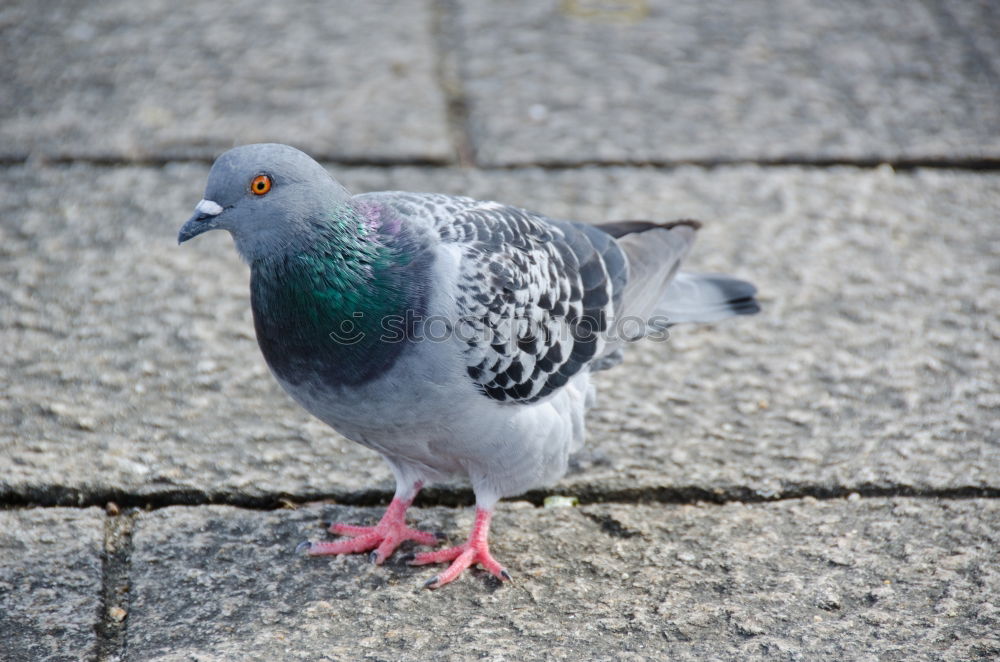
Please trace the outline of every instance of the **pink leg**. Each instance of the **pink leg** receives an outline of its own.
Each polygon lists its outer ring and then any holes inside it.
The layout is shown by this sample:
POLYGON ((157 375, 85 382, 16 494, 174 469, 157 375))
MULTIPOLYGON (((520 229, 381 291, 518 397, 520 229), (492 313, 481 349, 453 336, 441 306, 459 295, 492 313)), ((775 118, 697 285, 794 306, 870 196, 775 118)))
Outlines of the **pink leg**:
MULTIPOLYGON (((370 558, 372 562, 379 565, 385 561, 403 541, 410 540, 423 545, 435 545, 440 540, 435 534, 421 531, 407 527, 405 521, 405 512, 412 503, 413 497, 406 499, 395 497, 391 502, 381 520, 373 527, 358 526, 335 522, 329 529, 332 533, 349 537, 349 539, 330 542, 307 542, 299 545, 299 549, 305 548, 307 555, 312 556, 359 553, 371 550, 370 558)), ((414 496, 421 486, 418 482, 415 486, 414 496)))
POLYGON ((410 564, 419 565, 434 563, 452 562, 448 568, 426 582, 424 587, 435 589, 453 581, 466 569, 477 563, 502 581, 510 581, 511 577, 507 570, 494 559, 489 551, 487 538, 493 510, 477 508, 475 522, 467 542, 461 545, 441 550, 417 554, 410 564))

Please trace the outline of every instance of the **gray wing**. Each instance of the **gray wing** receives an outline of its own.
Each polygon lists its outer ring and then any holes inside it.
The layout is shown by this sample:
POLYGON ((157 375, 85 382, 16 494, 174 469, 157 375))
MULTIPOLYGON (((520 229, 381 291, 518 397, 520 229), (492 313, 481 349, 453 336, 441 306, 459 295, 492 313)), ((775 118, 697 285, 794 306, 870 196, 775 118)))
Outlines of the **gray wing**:
POLYGON ((468 375, 486 396, 502 402, 529 403, 545 397, 566 384, 570 378, 603 354, 605 334, 629 275, 624 254, 610 235, 588 225, 549 219, 518 208, 461 197, 393 192, 358 196, 392 206, 404 216, 426 218, 442 242, 458 246, 462 255, 457 285, 459 316, 454 332, 465 342, 464 356, 468 375))

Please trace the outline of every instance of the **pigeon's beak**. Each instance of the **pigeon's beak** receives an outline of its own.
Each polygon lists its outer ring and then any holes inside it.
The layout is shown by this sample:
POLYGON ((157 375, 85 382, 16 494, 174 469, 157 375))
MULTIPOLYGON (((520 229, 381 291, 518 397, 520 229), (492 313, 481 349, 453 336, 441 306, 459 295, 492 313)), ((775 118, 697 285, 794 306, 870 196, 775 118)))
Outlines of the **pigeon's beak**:
POLYGON ((217 218, 224 208, 214 201, 203 199, 196 206, 195 211, 191 218, 182 226, 178 236, 178 245, 198 235, 217 227, 217 218))

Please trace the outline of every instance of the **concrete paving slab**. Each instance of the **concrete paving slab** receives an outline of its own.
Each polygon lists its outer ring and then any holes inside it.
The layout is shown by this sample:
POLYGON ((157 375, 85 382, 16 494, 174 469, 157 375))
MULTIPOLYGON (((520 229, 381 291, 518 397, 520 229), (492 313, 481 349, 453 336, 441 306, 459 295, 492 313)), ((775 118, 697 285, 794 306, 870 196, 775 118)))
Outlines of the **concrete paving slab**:
MULTIPOLYGON (((223 507, 169 508, 140 516, 135 530, 127 659, 148 661, 273 659, 292 660, 663 660, 988 660, 1000 655, 999 503, 994 500, 944 501, 903 498, 689 506, 602 506, 538 510, 524 504, 502 504, 495 521, 491 550, 510 567, 516 583, 500 586, 479 570, 434 593, 419 588, 433 570, 405 566, 394 560, 379 568, 360 558, 309 559, 292 555, 295 542, 320 531, 320 519, 374 519, 378 510, 311 506, 297 511, 255 512, 223 507)), ((411 512, 413 522, 461 538, 472 512, 435 508, 411 512)))
POLYGON ((1000 157, 1000 80, 996 53, 1000 47, 1000 13, 994 3, 953 0, 867 2, 687 0, 662 4, 645 0, 486 3, 470 0, 457 3, 455 58, 469 109, 469 126, 478 163, 491 165, 602 162, 648 162, 762 160, 938 160, 1000 157))
MULTIPOLYGON (((597 500, 640 491, 648 497, 760 498, 805 493, 998 490, 1000 340, 1000 234, 993 211, 1000 207, 1000 177, 961 172, 736 167, 663 171, 626 168, 496 172, 415 169, 346 169, 336 173, 355 190, 398 188, 457 192, 514 202, 558 216, 586 219, 699 217, 707 222, 689 262, 692 268, 752 278, 761 289, 764 314, 707 328, 676 328, 668 343, 639 343, 623 366, 597 376, 599 405, 589 418, 590 437, 571 475, 553 489, 597 500)), ((224 499, 336 496, 342 499, 392 491, 390 474, 376 455, 339 437, 297 408, 272 382, 254 341, 247 294, 247 273, 225 235, 212 233, 178 249, 174 235, 200 194, 207 168, 174 164, 164 168, 5 168, 8 193, 0 201, 0 341, 7 386, 0 395, 0 488, 7 497, 51 503, 103 498, 224 499)))
POLYGON ((85 510, 54 508, 50 509, 0 511, 0 659, 11 662, 74 661, 93 659, 97 652, 95 627, 101 616, 102 556, 104 523, 102 512, 95 508, 85 510))
POLYGON ((126 0, 54 2, 26 1, 6 3, 0 11, 0 57, 6 65, 0 88, 0 158, 44 157, 117 159, 208 158, 237 143, 274 141, 298 144, 335 159, 386 160, 448 160, 452 155, 445 118, 445 100, 437 85, 429 3, 322 1, 265 5, 247 0, 223 4, 202 0, 180 6, 167 0, 136 4, 126 0))

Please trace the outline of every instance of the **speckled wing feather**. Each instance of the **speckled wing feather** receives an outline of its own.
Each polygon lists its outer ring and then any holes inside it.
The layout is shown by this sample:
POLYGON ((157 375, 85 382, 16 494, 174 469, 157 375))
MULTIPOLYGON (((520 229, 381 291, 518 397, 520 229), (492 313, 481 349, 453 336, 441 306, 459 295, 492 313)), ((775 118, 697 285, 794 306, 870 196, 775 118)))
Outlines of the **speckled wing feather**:
POLYGON ((468 374, 486 396, 502 402, 530 403, 549 395, 601 354, 605 344, 604 336, 627 279, 627 260, 610 235, 585 224, 552 220, 515 207, 453 196, 391 192, 360 196, 383 204, 388 203, 405 216, 427 218, 442 242, 452 244, 462 250, 457 284, 459 316, 454 332, 465 342, 464 354, 468 374))

